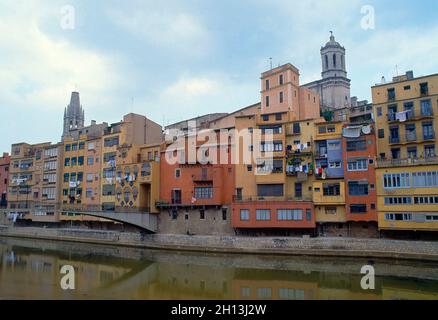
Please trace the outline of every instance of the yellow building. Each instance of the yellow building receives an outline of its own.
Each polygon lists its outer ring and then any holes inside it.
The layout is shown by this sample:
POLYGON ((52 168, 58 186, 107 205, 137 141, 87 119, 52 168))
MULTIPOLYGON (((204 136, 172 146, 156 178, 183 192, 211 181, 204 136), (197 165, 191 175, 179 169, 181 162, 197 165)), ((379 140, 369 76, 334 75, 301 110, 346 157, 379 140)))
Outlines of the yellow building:
POLYGON ((160 144, 152 144, 154 145, 132 146, 119 146, 117 151, 118 155, 117 159, 115 192, 116 194, 116 207, 123 208, 123 211, 143 211, 153 213, 160 213, 154 204, 159 200, 160 184, 160 144))
POLYGON ((406 75, 394 78, 392 82, 378 85, 372 87, 372 93, 377 132, 377 166, 376 173, 378 218, 379 228, 383 230, 419 230, 438 231, 438 159, 436 155, 436 136, 435 131, 438 114, 438 74, 415 78, 412 72, 407 72, 406 75))
POLYGON ((60 162, 62 150, 60 145, 56 144, 46 143, 35 144, 20 143, 12 145, 11 163, 9 172, 8 207, 9 212, 13 214, 18 214, 17 219, 30 220, 34 222, 47 222, 49 223, 58 222, 59 207, 58 207, 60 184, 60 162))

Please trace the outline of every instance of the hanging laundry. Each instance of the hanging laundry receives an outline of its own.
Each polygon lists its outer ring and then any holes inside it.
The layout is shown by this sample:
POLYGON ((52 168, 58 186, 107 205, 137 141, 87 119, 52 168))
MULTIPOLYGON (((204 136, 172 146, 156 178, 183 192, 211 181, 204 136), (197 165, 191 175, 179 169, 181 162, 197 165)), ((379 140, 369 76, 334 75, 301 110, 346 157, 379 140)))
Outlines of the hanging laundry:
POLYGON ((368 126, 363 126, 362 129, 362 133, 366 135, 370 134, 372 130, 371 125, 366 125, 368 126))
POLYGON ((361 132, 362 126, 350 126, 352 127, 347 127, 343 129, 343 136, 347 138, 359 138, 361 134, 361 132))
POLYGON ((407 112, 409 111, 404 111, 396 113, 395 119, 399 121, 400 122, 405 122, 407 119, 407 112))

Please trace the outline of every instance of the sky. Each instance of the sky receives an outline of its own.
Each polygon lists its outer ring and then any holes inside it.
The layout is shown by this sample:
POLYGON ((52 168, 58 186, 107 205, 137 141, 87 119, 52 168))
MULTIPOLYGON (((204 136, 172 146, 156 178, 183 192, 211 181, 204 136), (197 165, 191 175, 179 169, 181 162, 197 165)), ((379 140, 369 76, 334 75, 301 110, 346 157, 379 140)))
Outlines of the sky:
POLYGON ((412 69, 415 76, 438 73, 438 0, 409 1, 397 0, 176 0, 147 0, 0 0, 0 151, 10 151, 12 143, 58 142, 62 133, 63 113, 73 91, 79 90, 87 124, 91 121, 114 123, 130 112, 142 114, 163 125, 212 112, 231 112, 260 101, 260 74, 269 69, 271 56, 274 66, 290 62, 300 70, 302 84, 319 79, 321 75, 320 49, 329 39, 329 31, 333 31, 336 38, 347 50, 346 61, 352 96, 370 100, 371 86, 379 82, 382 76, 388 78, 412 69), (375 19, 368 20, 373 10, 375 19))

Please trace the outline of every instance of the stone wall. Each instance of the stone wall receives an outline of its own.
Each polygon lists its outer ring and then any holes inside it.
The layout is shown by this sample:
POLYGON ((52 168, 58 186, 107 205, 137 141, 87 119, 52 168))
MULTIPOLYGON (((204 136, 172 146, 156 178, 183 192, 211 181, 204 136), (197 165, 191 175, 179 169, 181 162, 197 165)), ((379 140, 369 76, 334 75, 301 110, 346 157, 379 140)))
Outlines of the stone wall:
POLYGON ((63 229, 27 228, 0 226, 0 236, 84 242, 115 245, 183 251, 191 251, 225 253, 260 254, 271 255, 287 255, 360 257, 365 258, 391 258, 417 260, 438 261, 438 242, 416 241, 408 241, 381 239, 333 238, 315 238, 267 237, 263 238, 226 236, 198 236, 176 235, 149 235, 138 233, 110 231, 63 229))
POLYGON ((191 210, 179 209, 175 219, 172 215, 172 212, 163 210, 159 216, 158 221, 158 233, 164 234, 203 235, 235 235, 234 229, 231 226, 231 220, 230 211, 227 212, 226 220, 223 220, 222 209, 206 209, 204 219, 201 219, 199 210, 191 210))

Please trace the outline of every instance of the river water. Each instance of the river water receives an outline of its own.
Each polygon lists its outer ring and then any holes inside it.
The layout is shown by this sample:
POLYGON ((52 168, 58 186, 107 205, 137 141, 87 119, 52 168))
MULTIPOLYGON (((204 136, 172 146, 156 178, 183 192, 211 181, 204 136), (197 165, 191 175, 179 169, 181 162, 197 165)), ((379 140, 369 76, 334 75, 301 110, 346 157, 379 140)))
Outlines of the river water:
POLYGON ((189 253, 63 242, 0 238, 0 299, 258 299, 290 299, 294 300, 315 299, 438 299, 438 263, 379 260, 332 258, 288 257, 189 253), (363 290, 360 284, 362 276, 360 272, 362 265, 372 264, 376 273, 374 290, 363 290), (61 268, 66 265, 74 267, 75 290, 62 290, 61 285, 61 268))

